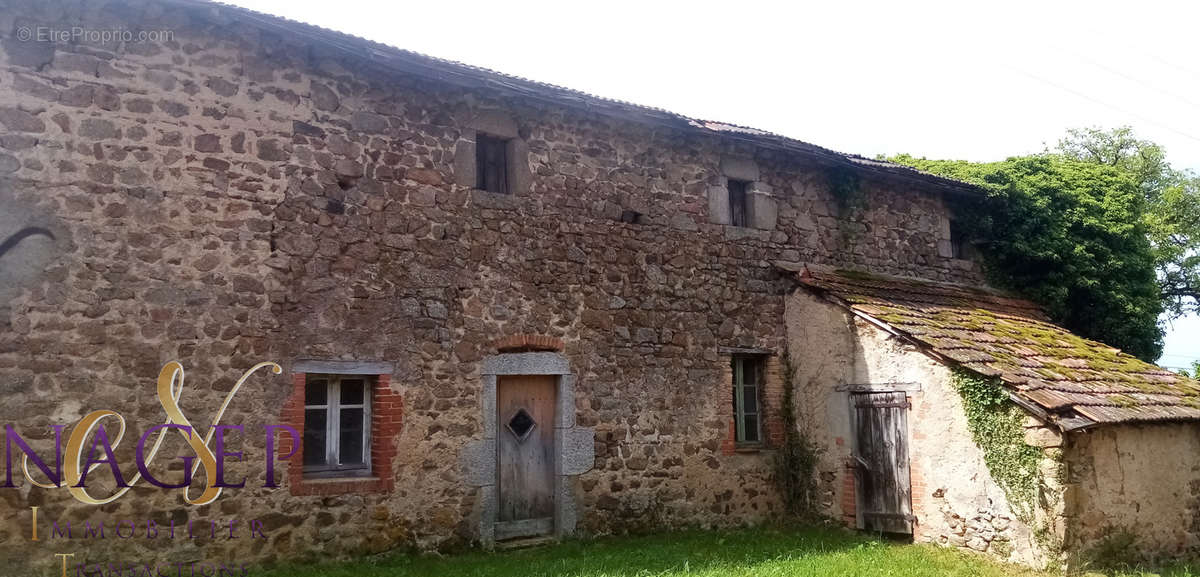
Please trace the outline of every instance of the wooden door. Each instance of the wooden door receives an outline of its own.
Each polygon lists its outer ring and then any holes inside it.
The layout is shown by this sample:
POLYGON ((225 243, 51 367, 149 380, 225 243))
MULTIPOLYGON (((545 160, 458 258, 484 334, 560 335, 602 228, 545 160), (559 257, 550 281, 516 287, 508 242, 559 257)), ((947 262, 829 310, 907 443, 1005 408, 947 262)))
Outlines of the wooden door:
POLYGON ((497 540, 519 537, 550 534, 553 530, 554 502, 554 429, 557 383, 557 377, 548 375, 525 376, 502 376, 497 384, 498 432, 498 512, 495 536, 497 540))
POLYGON ((911 488, 907 442, 907 419, 908 403, 904 392, 856 393, 852 397, 856 420, 858 503, 863 528, 874 531, 912 534, 911 488))

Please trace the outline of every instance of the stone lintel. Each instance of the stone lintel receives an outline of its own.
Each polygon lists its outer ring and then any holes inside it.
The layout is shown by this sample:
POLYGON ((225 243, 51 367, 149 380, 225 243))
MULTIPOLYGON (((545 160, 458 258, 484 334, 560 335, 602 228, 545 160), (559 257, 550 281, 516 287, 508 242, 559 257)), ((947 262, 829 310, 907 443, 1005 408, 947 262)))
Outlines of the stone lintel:
POLYGON ((565 356, 551 352, 530 352, 528 353, 516 353, 502 354, 486 357, 481 364, 481 375, 566 375, 570 374, 569 364, 565 356))
POLYGON ((737 180, 753 182, 760 180, 760 174, 758 166, 752 158, 740 157, 725 156, 720 159, 720 171, 723 176, 737 180))

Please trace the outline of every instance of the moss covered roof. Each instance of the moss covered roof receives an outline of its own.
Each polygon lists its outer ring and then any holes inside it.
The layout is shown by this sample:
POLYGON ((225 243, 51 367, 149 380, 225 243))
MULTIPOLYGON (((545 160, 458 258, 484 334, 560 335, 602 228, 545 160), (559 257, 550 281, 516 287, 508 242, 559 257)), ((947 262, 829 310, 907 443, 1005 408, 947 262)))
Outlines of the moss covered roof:
POLYGON ((988 376, 996 376, 1015 393, 1016 400, 1035 412, 1043 412, 1067 430, 1097 424, 1200 419, 1200 386, 1198 382, 1137 359, 1110 346, 1080 337, 1052 323, 1035 303, 985 289, 904 278, 879 276, 847 271, 816 271, 806 268, 798 274, 802 285, 916 343, 936 359, 988 376))

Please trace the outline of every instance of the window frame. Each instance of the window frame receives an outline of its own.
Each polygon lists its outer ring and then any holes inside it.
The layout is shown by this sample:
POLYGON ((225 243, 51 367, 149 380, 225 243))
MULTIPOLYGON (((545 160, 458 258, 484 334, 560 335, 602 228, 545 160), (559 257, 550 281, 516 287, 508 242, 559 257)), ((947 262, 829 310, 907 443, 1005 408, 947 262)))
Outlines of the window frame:
POLYGON ((475 142, 475 157, 476 169, 475 188, 496 194, 510 194, 511 190, 509 170, 510 140, 480 132, 477 132, 475 142), (496 190, 488 188, 489 165, 494 165, 495 179, 497 183, 496 190), (488 150, 498 151, 500 157, 493 162, 488 161, 488 150))
POLYGON ((325 432, 325 463, 318 465, 304 464, 301 454, 302 472, 307 477, 364 477, 372 475, 372 449, 371 445, 373 380, 371 375, 347 374, 309 373, 306 377, 304 395, 313 381, 326 380, 326 399, 324 404, 310 404, 304 402, 305 425, 301 435, 302 439, 309 426, 307 415, 310 410, 324 410, 326 415, 325 432), (342 410, 362 408, 363 413, 362 463, 341 464, 341 437, 340 430, 342 410), (362 380, 363 394, 363 403, 342 404, 341 399, 341 385, 343 380, 362 380))
POLYGON ((730 225, 745 228, 751 226, 751 220, 749 200, 749 193, 751 181, 731 178, 726 178, 726 188, 728 197, 730 225))
POLYGON ((763 392, 765 385, 765 357, 758 355, 732 355, 731 360, 733 408, 735 443, 740 446, 760 446, 764 443, 763 436, 763 392), (747 413, 745 406, 745 390, 749 387, 753 387, 755 396, 755 411, 747 413), (748 439, 745 421, 747 416, 753 416, 755 420, 754 439, 748 439), (753 365, 755 376, 754 383, 747 385, 745 372, 748 364, 753 365))

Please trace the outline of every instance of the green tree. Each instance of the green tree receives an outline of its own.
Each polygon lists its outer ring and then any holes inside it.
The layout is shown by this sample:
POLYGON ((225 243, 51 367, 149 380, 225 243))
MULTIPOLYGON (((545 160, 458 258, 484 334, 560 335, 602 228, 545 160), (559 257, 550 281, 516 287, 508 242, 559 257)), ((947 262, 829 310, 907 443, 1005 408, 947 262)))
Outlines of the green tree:
POLYGON ((1165 150, 1155 142, 1138 139, 1130 127, 1121 127, 1110 130, 1095 128, 1069 130, 1067 137, 1058 142, 1058 152, 1067 157, 1086 162, 1111 166, 1129 175, 1138 184, 1146 200, 1144 219, 1153 251, 1161 298, 1168 313, 1173 317, 1200 312, 1200 177, 1189 171, 1176 170, 1167 162, 1165 150))
POLYGON ((979 184, 988 194, 978 199, 961 201, 955 212, 982 255, 985 269, 992 284, 1022 294, 1042 305, 1053 320, 1079 334, 1118 347, 1142 359, 1155 360, 1162 352, 1162 332, 1157 320, 1163 309, 1145 214, 1147 204, 1139 181, 1121 167, 1074 158, 1064 154, 1045 153, 990 163, 926 160, 904 155, 890 159, 926 171, 979 184))
POLYGON ((1175 182, 1175 172, 1166 160, 1165 151, 1155 143, 1137 138, 1130 126, 1106 130, 1095 128, 1069 129, 1065 138, 1059 140, 1057 151, 1069 158, 1114 167, 1131 176, 1143 191, 1147 198, 1152 198, 1175 182))
POLYGON ((1157 198, 1151 202, 1147 217, 1151 241, 1154 248, 1161 293, 1165 305, 1173 317, 1200 313, 1200 177, 1191 174, 1177 185, 1169 187, 1157 198))

